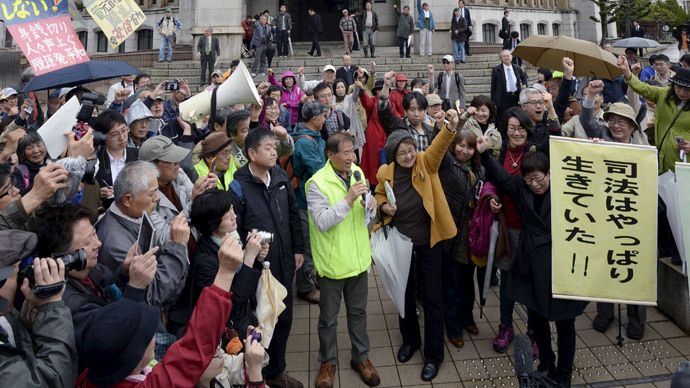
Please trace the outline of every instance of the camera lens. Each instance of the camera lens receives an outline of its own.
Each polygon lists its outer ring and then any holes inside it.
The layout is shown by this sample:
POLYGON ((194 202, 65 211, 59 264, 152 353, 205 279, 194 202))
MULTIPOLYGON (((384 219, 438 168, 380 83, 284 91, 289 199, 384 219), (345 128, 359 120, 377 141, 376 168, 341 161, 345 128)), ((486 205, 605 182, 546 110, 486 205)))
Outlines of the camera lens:
POLYGON ((75 251, 76 252, 66 254, 60 258, 64 261, 65 273, 67 273, 71 270, 81 271, 85 269, 87 262, 86 253, 83 248, 75 251))

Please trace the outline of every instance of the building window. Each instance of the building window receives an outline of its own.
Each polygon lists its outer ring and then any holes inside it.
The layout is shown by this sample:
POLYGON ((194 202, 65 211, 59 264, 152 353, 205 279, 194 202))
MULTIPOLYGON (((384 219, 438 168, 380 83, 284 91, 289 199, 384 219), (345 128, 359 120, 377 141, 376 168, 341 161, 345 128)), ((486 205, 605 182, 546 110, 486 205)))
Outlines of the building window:
POLYGON ((98 31, 97 36, 97 51, 100 52, 107 52, 108 42, 108 40, 106 36, 103 31, 98 31))
POLYGON ((553 24, 552 25, 552 35, 555 36, 559 36, 560 34, 560 25, 555 23, 553 24))
POLYGON ((144 5, 145 4, 145 0, 139 0, 139 5, 144 5))
POLYGON ((482 25, 483 38, 483 42, 488 43, 496 43, 496 26, 493 24, 487 23, 482 25))
POLYGON ((138 50, 148 50, 152 49, 153 43, 153 30, 149 29, 145 29, 137 32, 138 40, 138 50))
POLYGON ((530 36, 530 25, 528 24, 522 23, 524 24, 520 24, 520 37, 522 41, 530 36))
POLYGON ((80 41, 85 50, 88 50, 88 31, 80 31, 82 32, 78 32, 78 38, 80 41))
POLYGON ((537 34, 540 35, 546 35, 546 25, 541 23, 537 25, 537 34))
POLYGON ((125 53, 126 51, 126 43, 124 40, 118 47, 118 52, 121 53, 125 53))

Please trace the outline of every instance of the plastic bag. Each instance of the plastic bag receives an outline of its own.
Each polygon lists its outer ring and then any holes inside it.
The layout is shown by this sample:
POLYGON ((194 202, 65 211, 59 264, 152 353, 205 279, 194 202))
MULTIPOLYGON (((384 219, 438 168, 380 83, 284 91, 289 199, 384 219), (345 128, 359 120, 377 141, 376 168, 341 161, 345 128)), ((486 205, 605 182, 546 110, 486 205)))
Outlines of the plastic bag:
POLYGON ((399 232, 395 227, 384 226, 372 234, 370 241, 371 252, 378 272, 386 290, 393 301, 401 317, 405 318, 405 292, 409 275, 413 244, 411 240, 399 232))
POLYGON ((50 199, 50 203, 54 205, 59 205, 64 204, 72 200, 76 194, 80 191, 80 184, 87 168, 87 162, 83 156, 80 156, 76 158, 65 158, 57 160, 55 163, 60 164, 68 173, 66 184, 65 188, 57 190, 50 199))

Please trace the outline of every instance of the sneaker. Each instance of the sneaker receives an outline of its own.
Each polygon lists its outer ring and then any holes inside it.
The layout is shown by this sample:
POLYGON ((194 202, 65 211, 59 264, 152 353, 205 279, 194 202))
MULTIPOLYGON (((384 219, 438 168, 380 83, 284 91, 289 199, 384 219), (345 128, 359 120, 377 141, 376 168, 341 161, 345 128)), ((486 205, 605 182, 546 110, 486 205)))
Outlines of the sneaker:
POLYGON ((335 367, 332 363, 322 363, 318 374, 315 383, 315 388, 332 388, 334 383, 334 379, 335 367))
POLYGON ((353 359, 351 362, 351 366, 354 370, 358 372, 361 378, 364 383, 370 386, 376 386, 380 384, 380 378, 378 373, 371 363, 369 357, 361 363, 355 363, 353 359))
POLYGON ((501 323, 499 326, 499 331, 493 342, 493 347, 496 352, 501 353, 505 353, 508 347, 510 342, 514 340, 514 329, 511 327, 507 327, 501 323))
POLYGON ((256 77, 257 75, 257 74, 252 72, 251 74, 250 72, 251 77, 256 77))
POLYGON ((606 331, 611 323, 614 319, 615 318, 611 317, 608 319, 604 318, 599 315, 597 315, 594 320, 593 323, 593 328, 598 331, 602 333, 606 331))
POLYGON ((264 77, 262 76, 266 76, 266 74, 262 72, 262 73, 259 74, 259 76, 264 77))
POLYGON ((289 375, 284 371, 275 378, 273 379, 266 379, 265 384, 271 387, 284 388, 303 388, 303 384, 299 381, 289 375))
POLYGON ((528 330, 527 334, 529 337, 531 342, 532 348, 532 354, 535 359, 539 356, 539 351, 536 342, 534 338, 534 334, 532 330, 528 330))

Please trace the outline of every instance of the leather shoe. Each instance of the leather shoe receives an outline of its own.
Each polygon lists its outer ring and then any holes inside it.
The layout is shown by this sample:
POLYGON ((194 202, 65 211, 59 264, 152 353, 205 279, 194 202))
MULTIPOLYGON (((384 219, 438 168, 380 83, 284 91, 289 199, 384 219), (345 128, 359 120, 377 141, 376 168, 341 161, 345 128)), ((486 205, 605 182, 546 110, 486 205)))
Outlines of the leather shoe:
POLYGON ((414 347, 411 345, 403 345, 399 348, 398 353, 398 359, 401 363, 405 363, 409 361, 412 357, 414 353, 419 347, 414 347))
POLYGON ((371 363, 368 357, 361 363, 355 363, 353 359, 350 364, 353 369, 359 373, 361 378, 364 383, 370 386, 376 386, 380 384, 380 378, 378 373, 371 363))
POLYGON ((334 383, 335 364, 330 363, 322 363, 318 374, 315 383, 315 388, 332 388, 334 383))
POLYGON ((426 363, 422 369, 421 378, 424 381, 430 381, 436 377, 438 373, 438 368, 435 364, 431 363, 426 363))
POLYGON ((461 348, 464 346, 464 342, 463 338, 449 338, 450 342, 457 348, 461 348))
POLYGON ((320 300, 320 292, 315 288, 308 292, 303 292, 297 293, 297 296, 311 303, 315 304, 319 304, 320 300))
POLYGON ((472 325, 465 327, 465 330, 472 335, 477 335, 479 332, 478 327, 475 325, 472 325))

